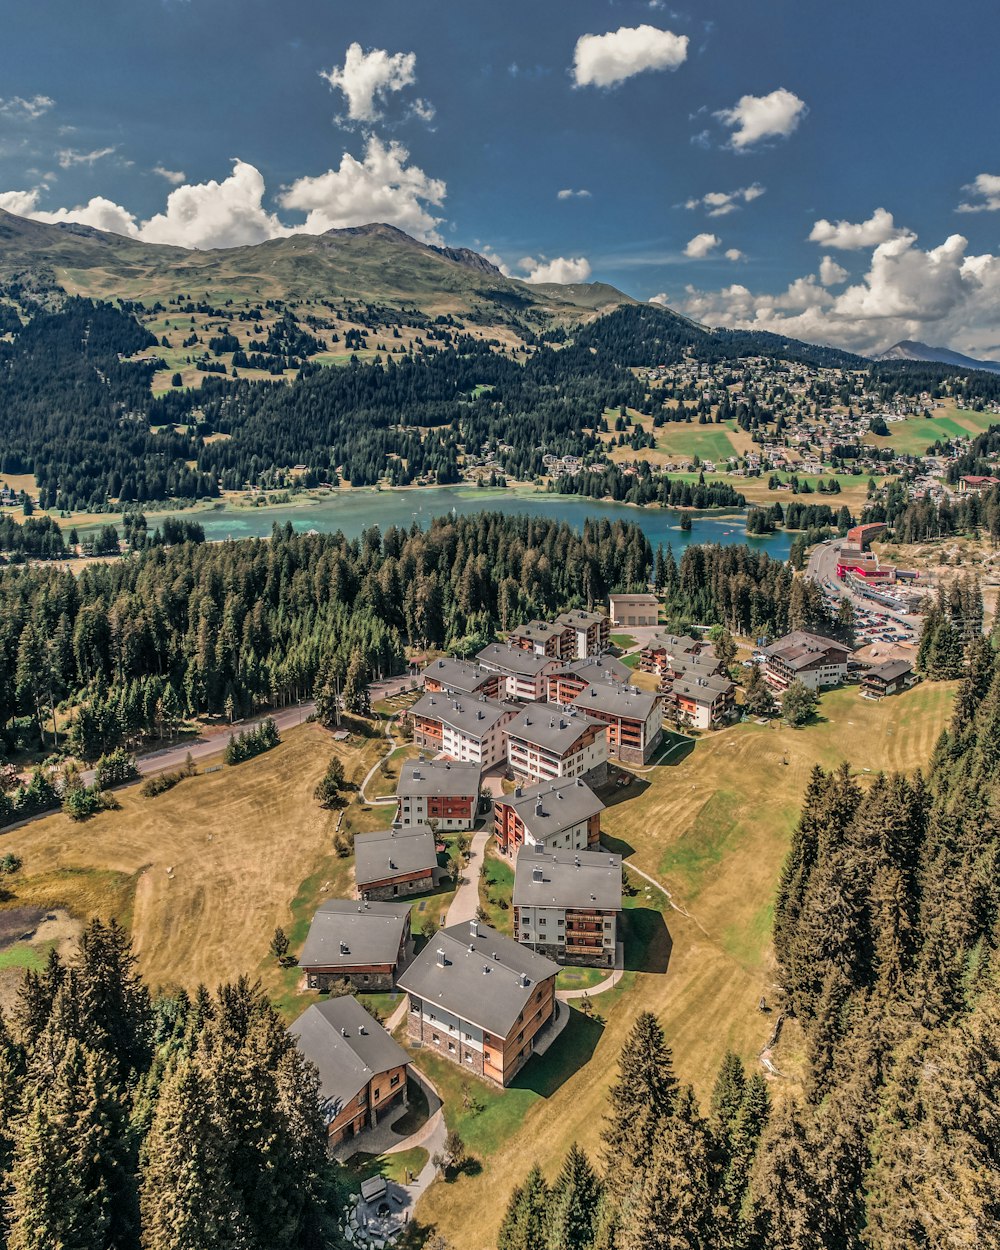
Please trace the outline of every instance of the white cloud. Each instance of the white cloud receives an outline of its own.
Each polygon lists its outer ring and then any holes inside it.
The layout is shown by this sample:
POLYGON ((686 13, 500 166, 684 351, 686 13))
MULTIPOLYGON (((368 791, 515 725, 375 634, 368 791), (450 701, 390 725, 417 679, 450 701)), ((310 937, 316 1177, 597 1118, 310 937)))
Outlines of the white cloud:
POLYGON ((79 165, 88 165, 92 166, 98 161, 114 153, 115 147, 111 146, 86 152, 80 152, 73 149, 61 149, 57 152, 58 164, 64 169, 79 165))
POLYGON ((41 193, 37 190, 19 191, 13 190, 0 193, 0 209, 19 216, 32 217, 35 213, 41 193))
POLYGON ((849 271, 840 265, 829 256, 824 256, 821 261, 819 271, 819 278, 822 285, 828 287, 838 285, 846 280, 849 276, 849 271))
POLYGON ((687 58, 688 38, 644 24, 634 28, 622 27, 615 31, 600 35, 587 34, 579 38, 575 48, 573 74, 576 86, 611 87, 645 70, 676 70, 687 58))
POLYGON ((858 250, 877 246, 891 239, 916 237, 904 228, 895 226, 893 215, 883 208, 877 208, 868 220, 858 223, 852 223, 842 220, 835 223, 822 219, 815 222, 808 237, 809 241, 844 250, 858 250))
POLYGON ((665 307, 669 307, 669 298, 666 292, 661 292, 649 298, 648 303, 665 307))
POLYGON ((151 171, 164 179, 172 185, 176 186, 186 182, 186 174, 182 171, 176 171, 168 169, 158 163, 151 171))
POLYGON ((934 249, 921 250, 912 235, 888 239, 875 247, 868 272, 837 295, 823 287, 823 275, 800 278, 778 295, 751 292, 746 286, 734 285, 719 291, 701 291, 688 286, 681 310, 699 321, 736 328, 763 329, 811 341, 825 342, 868 354, 882 350, 901 339, 919 339, 985 357, 1000 354, 1000 255, 967 255, 968 241, 957 233, 934 249))
POLYGON ((736 248, 730 248, 725 251, 724 256, 730 261, 735 263, 745 259, 745 254, 740 250, 736 248))
POLYGON ((54 99, 46 95, 37 94, 29 98, 15 96, 0 100, 0 114, 6 117, 24 120, 35 120, 53 108, 55 104, 54 99))
POLYGON ((743 95, 733 108, 718 111, 715 116, 731 129, 730 146, 738 151, 764 139, 789 136, 797 127, 802 118, 808 111, 806 104, 794 93, 784 88, 779 88, 764 96, 743 95))
POLYGON ((701 197, 690 198, 685 203, 685 208, 693 210, 703 206, 706 210, 708 216, 715 217, 727 215, 738 210, 742 203, 750 203, 764 194, 766 189, 757 182, 745 187, 739 188, 731 192, 710 192, 701 197))
POLYGON ((87 203, 70 209, 62 208, 51 211, 45 211, 38 208, 42 188, 36 188, 29 191, 0 193, 0 208, 19 215, 50 224, 65 223, 75 223, 132 237, 137 237, 138 231, 135 217, 121 206, 106 198, 99 196, 91 198, 87 203))
MULTIPOLYGON (((413 52, 389 54, 385 49, 374 49, 366 53, 358 42, 353 42, 347 49, 343 66, 336 66, 320 75, 334 88, 342 91, 347 101, 349 118, 354 121, 373 122, 381 116, 379 105, 388 94, 398 92, 416 81, 415 72, 416 56, 413 52)), ((419 105, 425 110, 431 107, 421 100, 419 105)))
POLYGON ((699 259, 705 257, 721 243, 721 238, 711 233, 704 232, 696 235, 688 242, 684 249, 684 255, 690 258, 699 259))
POLYGON ((964 202, 959 205, 957 211, 968 213, 987 211, 1000 211, 1000 175, 982 173, 978 175, 971 184, 967 184, 962 189, 972 197, 974 202, 964 202))
POLYGON ((573 189, 568 188, 557 191, 557 199, 562 201, 577 198, 591 198, 591 192, 586 189, 573 189))
POLYGON ((591 265, 585 257, 571 258, 558 257, 547 261, 537 260, 532 257, 524 257, 519 262, 520 268, 528 271, 523 280, 529 283, 553 283, 568 284, 586 282, 591 276, 591 265))
POLYGON ((278 197, 283 207, 307 212, 307 218, 302 230, 309 233, 320 233, 329 229, 378 222, 394 225, 419 239, 430 242, 441 242, 437 229, 442 219, 431 214, 427 206, 440 207, 446 195, 446 183, 429 176, 417 166, 408 164, 408 150, 396 141, 386 144, 375 136, 369 136, 364 157, 360 162, 348 152, 343 155, 339 168, 317 176, 298 178, 278 197))
POLYGON ((413 103, 411 107, 413 114, 426 123, 430 123, 436 115, 436 109, 430 102, 421 98, 417 98, 413 103))
POLYGON ((262 204, 265 188, 263 176, 254 166, 240 160, 234 160, 232 173, 224 180, 178 186, 168 196, 165 211, 144 222, 140 233, 144 241, 201 249, 222 248, 258 243, 270 238, 290 233, 262 204))

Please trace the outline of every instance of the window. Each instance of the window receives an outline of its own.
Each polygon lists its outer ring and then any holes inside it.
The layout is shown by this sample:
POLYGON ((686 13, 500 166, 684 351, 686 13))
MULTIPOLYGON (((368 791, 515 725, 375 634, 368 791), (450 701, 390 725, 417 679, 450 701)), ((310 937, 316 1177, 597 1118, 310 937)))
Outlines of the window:
POLYGON ((452 1041, 448 1041, 448 1052, 454 1054, 455 1052, 455 1045, 452 1041))
POLYGON ((362 979, 364 983, 368 983, 370 979, 369 975, 368 974, 364 974, 362 979))
POLYGON ((440 1045, 440 1038, 437 1032, 432 1032, 432 1043, 440 1045))
POLYGON ((375 1088, 374 1099, 376 1102, 379 1101, 381 1092, 379 1088, 375 1088))
POLYGON ((396 1087, 399 1083, 400 1079, 400 1075, 398 1073, 391 1076, 390 1081, 390 1088, 396 1087))

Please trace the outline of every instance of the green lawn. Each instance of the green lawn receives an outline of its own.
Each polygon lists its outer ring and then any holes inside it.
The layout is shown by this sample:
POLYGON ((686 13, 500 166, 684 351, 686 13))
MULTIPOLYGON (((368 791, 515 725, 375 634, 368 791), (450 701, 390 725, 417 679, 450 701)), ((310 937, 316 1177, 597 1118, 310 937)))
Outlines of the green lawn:
POLYGON ((415 1147, 409 1150, 386 1155, 377 1156, 363 1152, 359 1152, 342 1165, 349 1181, 358 1186, 364 1181, 379 1175, 400 1184, 406 1184, 408 1171, 415 1175, 421 1171, 428 1161, 429 1157, 428 1152, 421 1147, 415 1147))
POLYGON ((514 867, 509 861, 497 854, 492 844, 488 844, 484 861, 484 867, 479 886, 480 902, 487 914, 487 923, 501 933, 513 935, 513 915, 512 898, 514 879, 514 867))
POLYGON ((635 646, 637 641, 632 635, 621 633, 610 635, 610 642, 615 646, 623 650, 627 650, 635 646))
POLYGON ((957 437, 973 437, 993 425, 1000 424, 1000 419, 995 414, 958 410, 951 416, 943 415, 926 418, 918 415, 901 422, 888 423, 889 437, 866 436, 865 441, 878 446, 888 445, 900 453, 916 455, 924 453, 930 445, 939 440, 946 440, 957 437))
POLYGON ((656 438, 656 449, 672 456, 692 458, 696 455, 702 460, 708 459, 717 462, 727 460, 729 456, 736 454, 736 447, 728 434, 735 431, 735 422, 730 421, 720 424, 700 425, 695 422, 668 422, 654 431, 656 438))
POLYGON ((558 990, 578 990, 591 989, 612 974, 608 969, 583 967, 564 966, 556 977, 556 986, 558 990))
POLYGON ((0 952, 0 970, 13 969, 20 969, 26 971, 40 971, 45 967, 50 951, 57 945, 53 940, 34 945, 26 942, 19 942, 0 952))
POLYGON ((621 657, 621 662, 627 667, 634 670, 638 668, 641 662, 641 656, 637 651, 626 656, 621 657))

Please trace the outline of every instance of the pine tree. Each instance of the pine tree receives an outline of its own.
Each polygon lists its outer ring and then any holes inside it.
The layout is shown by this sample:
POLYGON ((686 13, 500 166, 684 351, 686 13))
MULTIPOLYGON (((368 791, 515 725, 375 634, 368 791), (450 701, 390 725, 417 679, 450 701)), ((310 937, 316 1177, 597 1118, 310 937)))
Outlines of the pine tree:
POLYGON ((498 1236, 498 1250, 541 1250, 546 1244, 546 1228, 548 1216, 549 1191, 539 1166, 535 1163, 521 1186, 516 1187, 511 1196, 498 1236))
POLYGON ((643 1011, 638 1016, 624 1043, 620 1057, 618 1078, 609 1091, 609 1109, 602 1134, 606 1175, 610 1184, 617 1185, 630 1168, 641 1168, 650 1156, 650 1152, 664 1121, 673 1112, 677 1084, 672 1068, 672 1058, 661 1027, 652 1012, 643 1011))
POLYGON ((574 1141, 570 1147, 550 1196, 546 1235, 548 1250, 591 1250, 594 1238, 596 1214, 601 1193, 600 1181, 585 1154, 574 1141))

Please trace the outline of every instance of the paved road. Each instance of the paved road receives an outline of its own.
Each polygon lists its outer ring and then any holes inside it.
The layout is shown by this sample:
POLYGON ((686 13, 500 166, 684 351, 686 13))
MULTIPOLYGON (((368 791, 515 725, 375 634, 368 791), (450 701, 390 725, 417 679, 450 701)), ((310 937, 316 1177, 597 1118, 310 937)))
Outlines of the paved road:
POLYGON ((836 587, 839 594, 850 599, 855 608, 876 612, 887 616, 911 633, 919 634, 922 618, 918 615, 908 614, 896 611, 855 591, 837 578, 836 567, 841 544, 838 540, 819 544, 811 551, 807 566, 807 574, 821 586, 831 585, 836 587))

